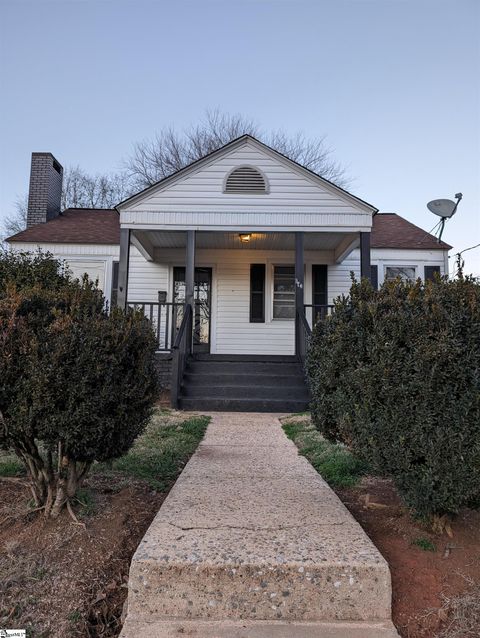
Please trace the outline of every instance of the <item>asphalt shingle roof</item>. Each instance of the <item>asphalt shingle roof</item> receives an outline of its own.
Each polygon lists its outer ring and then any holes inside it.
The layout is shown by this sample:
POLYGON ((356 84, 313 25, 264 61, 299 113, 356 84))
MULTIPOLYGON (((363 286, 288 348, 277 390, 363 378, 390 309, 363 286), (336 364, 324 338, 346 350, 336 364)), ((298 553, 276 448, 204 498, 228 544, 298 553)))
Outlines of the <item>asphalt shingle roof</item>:
POLYGON ((443 250, 453 248, 444 242, 438 242, 436 237, 398 215, 394 213, 381 213, 373 216, 373 225, 371 235, 371 248, 378 248, 422 249, 441 249, 443 250))
POLYGON ((118 245, 120 241, 120 234, 119 215, 117 211, 112 209, 79 209, 71 208, 64 211, 57 217, 47 222, 35 225, 7 239, 8 242, 60 243, 91 244, 113 244, 118 245))

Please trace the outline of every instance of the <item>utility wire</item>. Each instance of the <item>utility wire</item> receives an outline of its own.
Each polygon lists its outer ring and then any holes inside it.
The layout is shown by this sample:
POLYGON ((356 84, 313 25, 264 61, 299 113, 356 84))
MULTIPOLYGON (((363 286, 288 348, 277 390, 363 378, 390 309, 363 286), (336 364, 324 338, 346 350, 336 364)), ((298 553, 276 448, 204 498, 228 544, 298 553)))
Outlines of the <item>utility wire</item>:
POLYGON ((456 255, 460 255, 470 250, 480 247, 480 243, 479 243, 475 245, 462 250, 458 253, 456 253, 456 255))

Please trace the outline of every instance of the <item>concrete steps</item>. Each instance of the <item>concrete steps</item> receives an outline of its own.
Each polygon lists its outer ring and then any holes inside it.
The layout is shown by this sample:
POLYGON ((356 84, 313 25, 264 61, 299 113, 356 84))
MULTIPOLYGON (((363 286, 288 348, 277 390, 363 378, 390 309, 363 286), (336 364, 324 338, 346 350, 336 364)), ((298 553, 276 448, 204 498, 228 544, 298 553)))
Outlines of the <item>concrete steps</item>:
POLYGON ((193 621, 181 622, 177 621, 157 622, 145 622, 127 621, 121 634, 122 638, 178 638, 182 636, 194 638, 398 638, 398 634, 392 623, 350 623, 338 622, 332 623, 324 622, 318 623, 245 621, 237 622, 226 621, 218 622, 193 621))
POLYGON ((205 438, 183 471, 135 553, 130 570, 127 619, 121 638, 158 638, 183 635, 213 638, 341 638, 392 638, 397 636, 391 621, 391 587, 388 566, 378 551, 333 492, 287 438, 273 414, 217 413, 213 417, 205 438))
POLYGON ((308 409, 309 395, 302 369, 295 357, 277 356, 272 357, 249 355, 245 356, 225 355, 197 355, 189 361, 180 394, 179 406, 185 410, 258 412, 300 412, 308 409))

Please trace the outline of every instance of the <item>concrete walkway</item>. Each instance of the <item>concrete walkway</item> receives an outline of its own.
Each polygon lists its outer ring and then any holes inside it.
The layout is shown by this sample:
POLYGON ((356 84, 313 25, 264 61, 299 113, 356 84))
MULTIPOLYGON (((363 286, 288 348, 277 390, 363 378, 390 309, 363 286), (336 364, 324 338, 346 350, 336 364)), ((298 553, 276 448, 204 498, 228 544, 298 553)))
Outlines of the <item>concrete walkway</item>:
POLYGON ((391 638, 398 636, 391 622, 391 589, 389 569, 384 559, 333 492, 285 436, 276 415, 245 413, 214 413, 204 440, 183 471, 147 532, 131 561, 127 617, 121 638, 157 638, 185 636, 208 638, 391 638))

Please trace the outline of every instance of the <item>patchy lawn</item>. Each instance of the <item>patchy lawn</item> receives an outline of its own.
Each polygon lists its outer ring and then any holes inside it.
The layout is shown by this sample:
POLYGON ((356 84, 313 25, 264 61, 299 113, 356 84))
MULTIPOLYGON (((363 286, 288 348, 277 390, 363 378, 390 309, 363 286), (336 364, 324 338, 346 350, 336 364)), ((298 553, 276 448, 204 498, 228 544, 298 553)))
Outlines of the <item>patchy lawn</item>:
POLYGON ((293 440, 299 449, 300 453, 308 459, 313 466, 332 487, 347 487, 356 485, 362 476, 366 475, 368 469, 365 464, 354 457, 345 446, 339 444, 335 445, 326 440, 312 425, 308 415, 303 414, 283 419, 283 428, 288 437, 293 440))
POLYGON ((438 536, 412 517, 407 508, 403 505, 391 480, 368 475, 367 467, 352 455, 346 447, 327 442, 313 427, 307 414, 283 418, 283 427, 287 435, 296 443, 300 453, 306 457, 329 484, 367 533, 389 563, 392 576, 393 598, 393 619, 402 638, 467 638, 480 636, 480 511, 463 510, 453 523, 454 537, 438 536))
POLYGON ((98 638, 109 638, 119 635, 121 611, 127 594, 128 570, 131 558, 146 530, 176 478, 204 435, 210 418, 201 416, 186 417, 181 413, 158 409, 147 429, 128 454, 110 464, 96 464, 78 496, 76 514, 86 527, 75 525, 65 512, 57 521, 45 521, 42 516, 31 511, 28 485, 14 456, 0 455, 0 628, 27 628, 29 638, 98 638))

